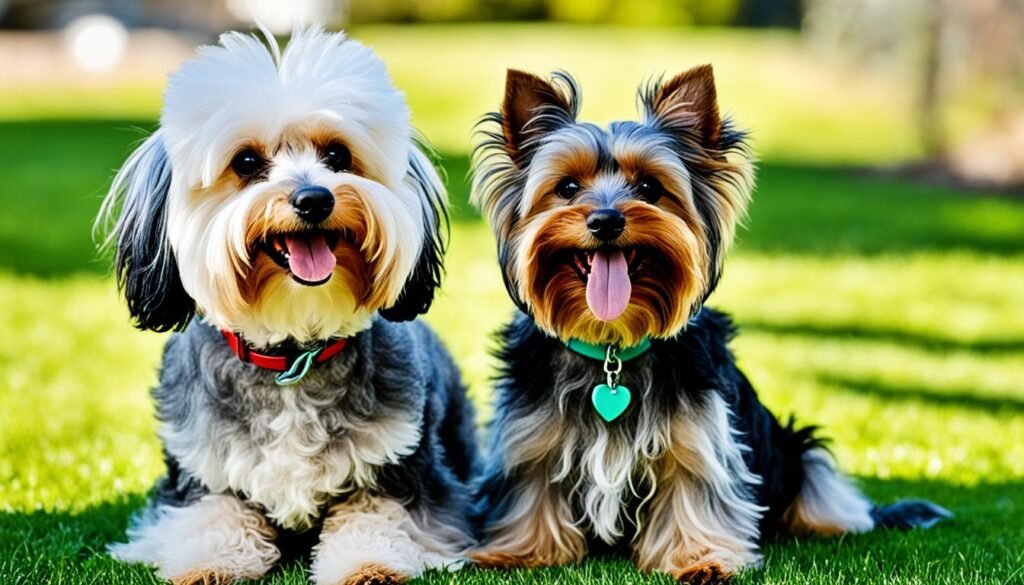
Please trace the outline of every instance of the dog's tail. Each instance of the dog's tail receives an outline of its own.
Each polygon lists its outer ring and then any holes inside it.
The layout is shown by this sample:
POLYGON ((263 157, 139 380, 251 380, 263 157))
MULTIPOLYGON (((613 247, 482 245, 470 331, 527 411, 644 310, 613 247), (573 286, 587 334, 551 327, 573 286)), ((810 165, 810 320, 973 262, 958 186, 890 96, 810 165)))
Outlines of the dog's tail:
POLYGON ((841 534, 867 532, 878 528, 899 529, 928 528, 953 516, 951 512, 933 503, 921 500, 906 500, 884 505, 876 505, 860 491, 849 478, 837 469, 830 454, 821 440, 813 436, 813 428, 795 430, 791 422, 787 429, 791 437, 800 442, 801 461, 803 472, 803 480, 796 498, 783 515, 783 522, 791 533, 836 536, 841 534))
POLYGON ((930 528, 943 520, 952 518, 953 514, 948 510, 927 500, 902 500, 888 505, 876 505, 872 508, 871 515, 875 523, 875 528, 885 528, 906 530, 916 528, 930 528))

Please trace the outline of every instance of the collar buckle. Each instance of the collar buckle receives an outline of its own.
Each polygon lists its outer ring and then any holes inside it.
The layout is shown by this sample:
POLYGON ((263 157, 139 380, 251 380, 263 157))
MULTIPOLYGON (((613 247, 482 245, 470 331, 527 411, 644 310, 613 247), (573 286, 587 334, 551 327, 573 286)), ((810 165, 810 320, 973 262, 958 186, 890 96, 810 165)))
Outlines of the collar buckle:
POLYGON ((285 355, 270 355, 257 352, 250 349, 241 336, 231 331, 221 330, 222 335, 230 348, 240 361, 252 364, 263 369, 280 373, 275 376, 275 382, 279 385, 285 386, 294 384, 302 380, 313 366, 327 361, 342 351, 346 345, 348 339, 342 338, 324 342, 318 347, 300 352, 293 357, 285 355))
POLYGON ((305 377, 313 364, 315 359, 324 350, 324 346, 301 353, 293 362, 289 369, 275 376, 275 383, 281 386, 287 386, 295 384, 305 377))
POLYGON ((606 356, 604 360, 603 368, 606 375, 607 385, 614 390, 618 384, 618 379, 623 366, 622 360, 618 356, 619 344, 608 344, 606 351, 606 356))

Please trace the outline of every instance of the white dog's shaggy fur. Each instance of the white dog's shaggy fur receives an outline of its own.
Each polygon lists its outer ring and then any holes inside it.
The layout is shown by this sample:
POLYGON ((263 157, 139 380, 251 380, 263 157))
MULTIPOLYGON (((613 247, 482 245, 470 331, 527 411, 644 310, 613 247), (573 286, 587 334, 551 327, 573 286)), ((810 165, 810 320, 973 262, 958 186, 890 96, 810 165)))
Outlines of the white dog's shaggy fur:
POLYGON ((313 578, 319 583, 392 583, 417 575, 427 568, 456 566, 470 543, 468 480, 475 463, 472 415, 458 372, 439 340, 422 324, 401 324, 428 310, 441 275, 445 219, 443 185, 411 128, 409 107, 373 51, 342 35, 315 28, 296 32, 282 52, 274 40, 229 32, 170 77, 159 128, 128 160, 115 179, 99 220, 117 220, 108 242, 117 246, 116 273, 138 327, 160 331, 182 330, 167 343, 159 384, 154 390, 168 473, 128 533, 129 542, 110 548, 115 558, 154 565, 159 575, 182 584, 261 577, 288 548, 313 552, 313 578), (274 371, 264 364, 284 358, 286 365, 274 371))

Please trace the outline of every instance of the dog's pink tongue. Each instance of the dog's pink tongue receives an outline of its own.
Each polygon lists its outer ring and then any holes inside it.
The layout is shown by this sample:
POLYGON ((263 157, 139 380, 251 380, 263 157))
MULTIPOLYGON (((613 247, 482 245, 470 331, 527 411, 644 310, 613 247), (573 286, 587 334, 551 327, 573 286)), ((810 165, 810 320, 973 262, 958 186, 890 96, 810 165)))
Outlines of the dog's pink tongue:
POLYGON ((336 258, 327 243, 323 234, 309 234, 298 236, 290 235, 285 237, 285 241, 289 254, 289 268, 294 275, 303 281, 312 282, 319 282, 329 278, 336 264, 336 258))
POLYGON ((619 250, 609 252, 599 250, 594 253, 588 278, 586 296, 589 308, 596 317, 603 321, 612 321, 619 317, 626 309, 631 295, 631 284, 628 273, 628 266, 623 252, 619 250))

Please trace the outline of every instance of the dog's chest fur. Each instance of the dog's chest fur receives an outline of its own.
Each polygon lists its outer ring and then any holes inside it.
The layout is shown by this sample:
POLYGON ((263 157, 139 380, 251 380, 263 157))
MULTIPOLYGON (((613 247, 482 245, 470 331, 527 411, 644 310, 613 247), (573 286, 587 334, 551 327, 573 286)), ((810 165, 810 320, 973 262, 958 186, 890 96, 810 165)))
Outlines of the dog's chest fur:
MULTIPOLYGON (((607 542, 614 542, 624 535, 623 511, 649 498, 654 491, 656 467, 667 450, 670 435, 666 413, 656 411, 647 399, 651 385, 648 375, 634 376, 634 404, 629 413, 613 423, 603 421, 589 404, 591 388, 601 381, 599 364, 591 364, 572 358, 573 365, 562 364, 554 369, 555 375, 549 380, 552 402, 551 406, 533 409, 530 413, 508 420, 503 443, 507 465, 528 465, 532 462, 542 462, 547 471, 548 480, 563 487, 577 511, 577 519, 590 526, 598 537, 607 542)), ((630 519, 626 524, 635 524, 637 519, 630 519)))
POLYGON ((700 350, 690 347, 655 351, 624 364, 620 382, 630 387, 633 397, 631 409, 610 424, 599 417, 591 404, 591 390, 605 380, 601 362, 575 355, 556 341, 544 337, 522 317, 505 329, 504 358, 508 364, 499 387, 495 447, 503 456, 504 469, 542 469, 547 482, 559 486, 572 505, 575 525, 586 526, 599 540, 612 545, 642 525, 645 505, 666 488, 666 473, 672 473, 672 481, 693 482, 690 491, 697 496, 709 489, 723 495, 743 508, 747 486, 758 482, 749 472, 742 456, 746 448, 734 433, 729 407, 720 393, 718 376, 698 360, 704 359, 700 350))
MULTIPOLYGON (((362 343, 350 344, 343 354, 313 370, 296 386, 282 387, 273 383, 273 374, 241 363, 206 332, 190 335, 192 328, 167 347, 161 386, 154 390, 162 423, 161 434, 167 450, 187 472, 213 492, 235 492, 265 508, 268 517, 286 528, 310 527, 329 499, 354 489, 373 487, 377 469, 411 453, 419 443, 422 400, 403 398, 376 391, 371 369, 364 361, 362 343)), ((416 376, 408 377, 414 385, 416 376)))

